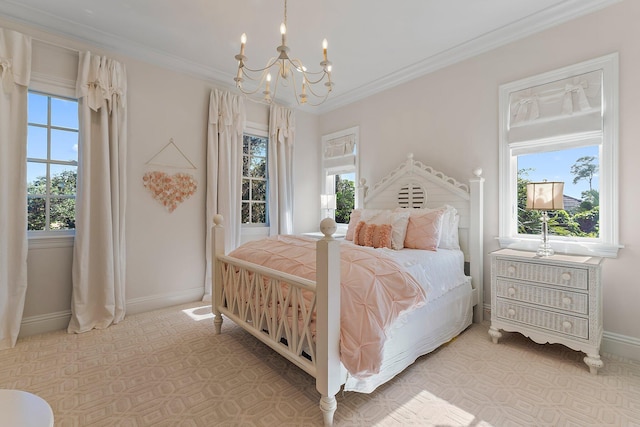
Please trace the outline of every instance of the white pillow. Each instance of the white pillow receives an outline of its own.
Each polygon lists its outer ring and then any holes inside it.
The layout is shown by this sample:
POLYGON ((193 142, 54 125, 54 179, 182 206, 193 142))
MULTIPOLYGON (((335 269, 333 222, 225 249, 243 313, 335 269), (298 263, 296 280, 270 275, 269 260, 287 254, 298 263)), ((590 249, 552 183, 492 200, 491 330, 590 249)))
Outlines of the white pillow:
POLYGON ((443 224, 439 246, 440 248, 447 249, 460 249, 458 228, 459 226, 459 216, 456 209, 449 205, 445 205, 446 210, 443 219, 443 224))
POLYGON ((396 212, 388 210, 363 209, 361 213, 360 220, 370 224, 391 224, 392 228, 391 237, 392 245, 392 249, 399 250, 403 248, 410 214, 409 212, 396 212))
POLYGON ((350 241, 354 240, 354 237, 355 229, 360 220, 362 209, 355 209, 351 212, 345 239, 350 241))

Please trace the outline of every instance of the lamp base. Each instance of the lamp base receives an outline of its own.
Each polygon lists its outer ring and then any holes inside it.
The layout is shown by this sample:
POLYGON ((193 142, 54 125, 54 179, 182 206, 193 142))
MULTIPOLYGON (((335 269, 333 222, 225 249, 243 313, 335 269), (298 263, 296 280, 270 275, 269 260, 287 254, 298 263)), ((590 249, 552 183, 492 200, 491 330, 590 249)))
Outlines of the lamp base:
POLYGON ((554 255, 554 251, 550 246, 548 242, 549 241, 541 243, 536 253, 537 255, 542 257, 546 257, 554 255))
POLYGON ((537 251, 537 255, 542 257, 546 257, 554 255, 554 251, 551 247, 548 237, 548 216, 546 211, 544 210, 541 218, 542 224, 542 241, 537 251))

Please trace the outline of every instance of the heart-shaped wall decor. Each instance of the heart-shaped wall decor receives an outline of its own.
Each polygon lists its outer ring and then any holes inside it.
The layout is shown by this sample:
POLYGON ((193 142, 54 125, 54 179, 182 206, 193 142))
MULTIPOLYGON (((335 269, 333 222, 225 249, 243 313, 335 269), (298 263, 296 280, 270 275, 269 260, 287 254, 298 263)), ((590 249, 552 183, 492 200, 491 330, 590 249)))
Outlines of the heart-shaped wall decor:
POLYGON ((151 192, 153 198, 162 204, 170 213, 174 211, 178 205, 194 194, 197 188, 197 183, 192 175, 184 173, 177 173, 172 175, 159 171, 152 171, 144 174, 143 179, 144 187, 151 192))

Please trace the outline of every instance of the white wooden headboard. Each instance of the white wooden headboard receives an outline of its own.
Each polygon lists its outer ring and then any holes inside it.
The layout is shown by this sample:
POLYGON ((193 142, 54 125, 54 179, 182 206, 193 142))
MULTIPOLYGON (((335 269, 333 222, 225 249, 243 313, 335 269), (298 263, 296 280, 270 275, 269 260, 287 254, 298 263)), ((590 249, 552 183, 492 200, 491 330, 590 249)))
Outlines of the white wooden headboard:
POLYGON ((364 179, 358 185, 358 206, 375 209, 392 209, 396 207, 419 207, 436 208, 448 204, 456 209, 460 217, 459 230, 460 246, 465 255, 465 259, 469 264, 469 272, 472 278, 472 285, 475 291, 477 304, 474 310, 474 321, 478 322, 482 321, 483 289, 483 186, 482 169, 474 170, 474 178, 470 179, 468 184, 462 183, 414 159, 411 153, 406 160, 372 187, 368 188, 364 179))

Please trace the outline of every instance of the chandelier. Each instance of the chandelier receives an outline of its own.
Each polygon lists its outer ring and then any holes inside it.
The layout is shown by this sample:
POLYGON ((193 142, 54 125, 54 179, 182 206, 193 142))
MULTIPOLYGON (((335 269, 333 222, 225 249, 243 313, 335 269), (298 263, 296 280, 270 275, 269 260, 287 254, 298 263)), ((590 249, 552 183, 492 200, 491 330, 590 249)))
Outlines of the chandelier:
POLYGON ((278 56, 272 57, 264 68, 252 69, 246 66, 247 58, 244 54, 247 40, 246 34, 242 33, 240 53, 234 57, 238 62, 238 68, 237 75, 234 80, 238 89, 246 95, 254 95, 263 88, 261 102, 269 103, 276 98, 279 84, 283 86, 292 88, 297 104, 320 105, 326 100, 333 87, 331 76, 332 64, 327 58, 327 39, 322 41, 323 59, 320 63, 321 71, 309 72, 300 59, 293 59, 289 57, 289 48, 286 44, 287 0, 284 0, 284 22, 280 25, 281 39, 281 45, 276 48, 278 56), (257 82, 256 90, 247 90, 242 86, 246 79, 257 82), (272 68, 276 79, 272 82, 272 68), (320 86, 323 82, 324 88, 320 86))

